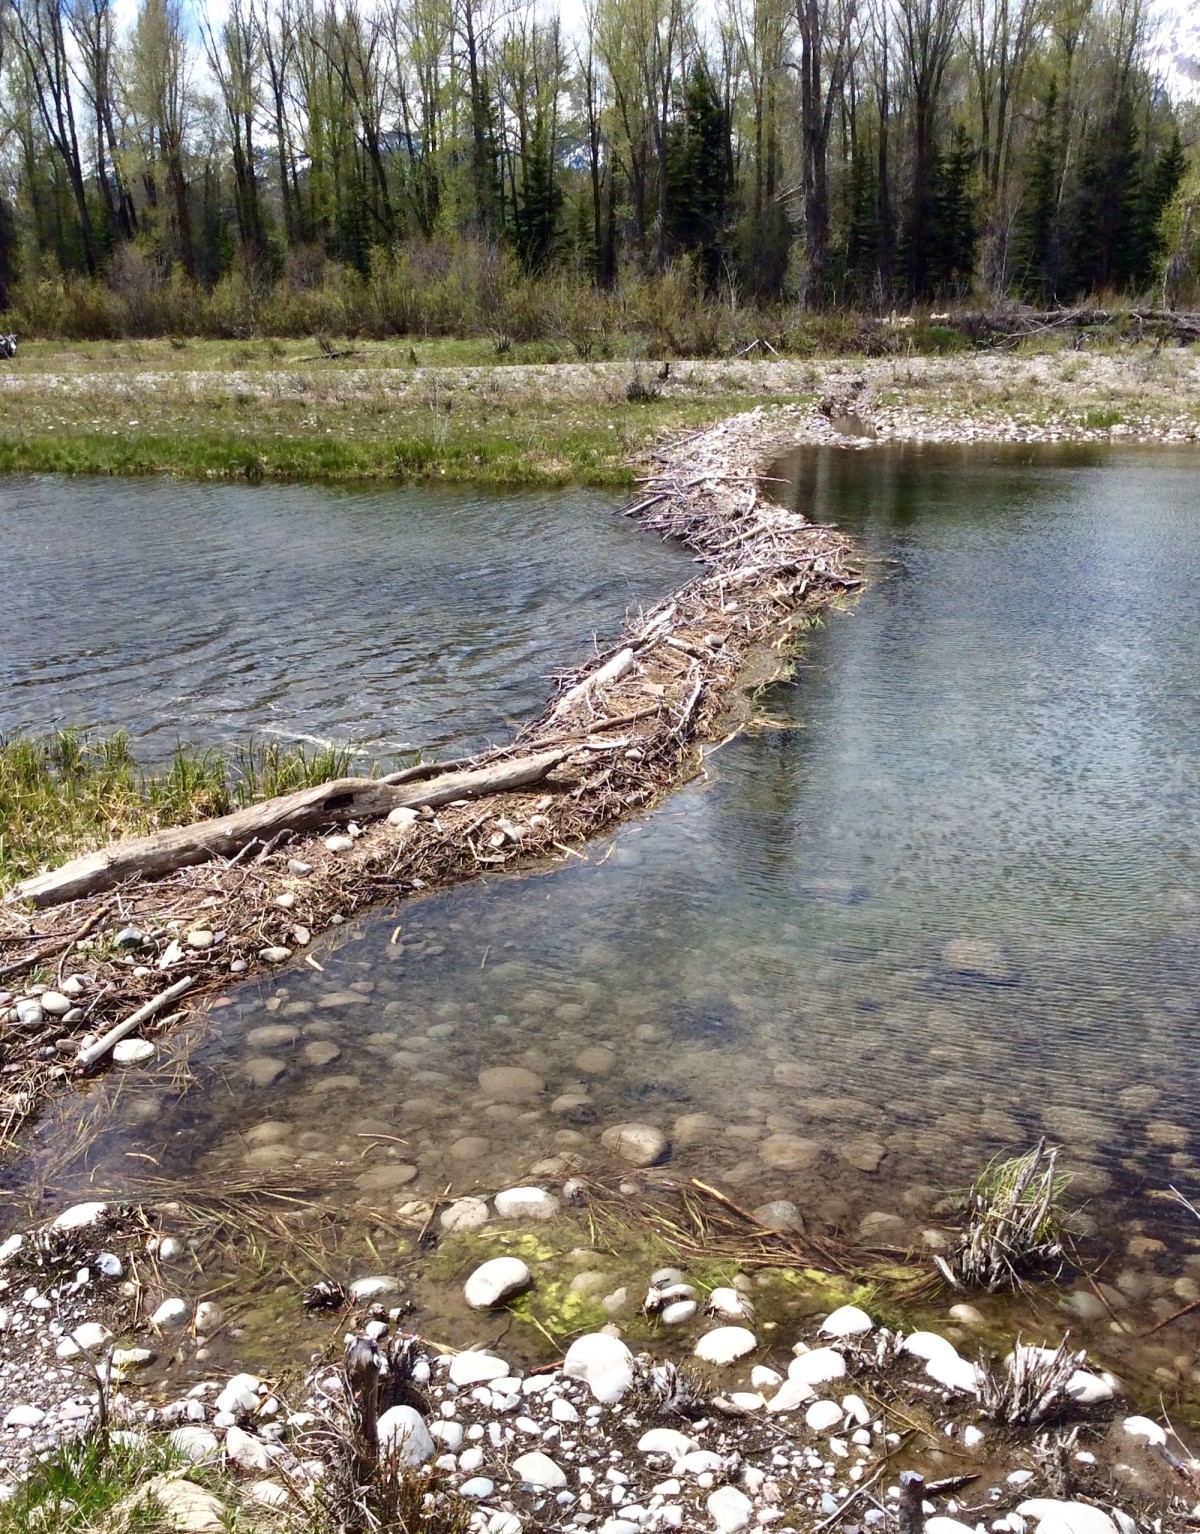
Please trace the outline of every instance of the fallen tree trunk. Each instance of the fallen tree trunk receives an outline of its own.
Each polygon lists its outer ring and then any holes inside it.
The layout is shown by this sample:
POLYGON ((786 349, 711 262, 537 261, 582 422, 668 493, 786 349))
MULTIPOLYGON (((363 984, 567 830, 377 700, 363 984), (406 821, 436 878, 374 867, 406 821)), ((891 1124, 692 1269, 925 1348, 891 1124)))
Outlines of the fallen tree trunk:
POLYGON ((97 893, 134 878, 158 878, 183 867, 233 855, 255 840, 266 842, 282 834, 307 832, 356 819, 379 819, 398 807, 435 807, 459 800, 510 791, 541 781, 565 756, 567 750, 561 749, 511 759, 478 769, 445 773, 424 782, 394 785, 376 779, 344 778, 255 804, 226 816, 118 843, 21 882, 9 892, 6 901, 31 900, 41 908, 97 893))

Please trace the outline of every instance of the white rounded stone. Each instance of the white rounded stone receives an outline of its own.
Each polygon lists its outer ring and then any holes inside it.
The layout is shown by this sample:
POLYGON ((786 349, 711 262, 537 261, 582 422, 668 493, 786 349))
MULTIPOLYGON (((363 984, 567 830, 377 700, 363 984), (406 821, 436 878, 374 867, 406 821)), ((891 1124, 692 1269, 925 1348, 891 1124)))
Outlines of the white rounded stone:
POLYGON ((805 1380, 789 1379, 784 1381, 779 1390, 767 1403, 768 1413, 775 1414, 792 1411, 813 1400, 815 1392, 805 1380))
POLYGON ((190 1307, 182 1298, 172 1297, 163 1301, 153 1313, 150 1319, 152 1326, 160 1330, 175 1329, 185 1324, 190 1314, 190 1307))
POLYGON ((1018 1505, 1017 1512, 1021 1517, 1036 1520, 1038 1532, 1044 1529, 1049 1534, 1090 1534, 1118 1534, 1117 1526, 1113 1519, 1099 1508, 1083 1503, 1035 1497, 1018 1505))
POLYGON ((267 1446, 261 1441, 235 1424, 227 1429, 225 1439, 225 1452, 228 1459, 242 1469, 254 1471, 267 1471, 270 1467, 271 1461, 267 1446))
POLYGON ((829 1315, 819 1329, 821 1335, 837 1338, 841 1338, 862 1335, 871 1331, 874 1324, 869 1316, 859 1307, 848 1304, 838 1308, 829 1315))
POLYGON ((1160 1447, 1167 1443, 1167 1435, 1163 1428, 1152 1420, 1144 1416, 1135 1415, 1124 1419, 1122 1426, 1126 1434, 1147 1441, 1151 1446, 1160 1447))
POLYGON ((156 1047, 151 1041, 143 1039, 125 1039, 118 1042, 112 1050, 112 1058, 115 1063, 128 1065, 142 1063, 153 1058, 156 1053, 156 1047))
POLYGON ((169 1435, 169 1442, 184 1458, 193 1463, 204 1459, 217 1451, 219 1445, 217 1437, 209 1430, 194 1424, 185 1424, 172 1431, 169 1435))
POLYGON ((440 1214, 439 1221, 443 1229, 447 1231, 470 1230, 480 1228, 488 1223, 490 1215, 487 1203, 481 1199, 467 1196, 454 1201, 440 1214))
POLYGON ((468 1350, 458 1354, 450 1361, 449 1378, 456 1386, 465 1387, 507 1377, 509 1373, 509 1366, 503 1359, 487 1353, 468 1350))
POLYGON ((489 1309, 498 1306, 507 1298, 528 1287, 533 1279, 528 1267, 522 1260, 512 1257, 499 1257, 485 1262, 470 1275, 464 1286, 464 1296, 468 1305, 475 1309, 489 1309))
POLYGON ((659 1319, 662 1324, 668 1326, 680 1325, 690 1320, 696 1315, 698 1307, 696 1301, 688 1299, 682 1299, 669 1304, 660 1312, 659 1319))
POLYGON ((518 1458, 513 1462, 512 1469, 522 1482, 541 1489, 558 1490, 568 1485, 566 1474, 556 1462, 543 1453, 531 1452, 518 1458))
POLYGON ((926 1331, 918 1331, 906 1337, 901 1346, 901 1351, 919 1359, 928 1360, 939 1354, 956 1354, 957 1350, 949 1340, 937 1333, 926 1331))
POLYGON ((385 1296, 400 1293, 403 1288, 402 1282, 393 1275, 378 1275, 359 1279, 350 1284, 349 1295, 353 1303, 362 1305, 385 1296))
POLYGON ((927 1363, 925 1372, 931 1378, 951 1390, 974 1394, 978 1394, 980 1387, 980 1373, 976 1365, 964 1359, 955 1352, 938 1352, 927 1363))
POLYGON ((653 1428, 643 1434, 637 1445, 638 1451, 649 1454, 667 1454, 673 1461, 679 1459, 698 1448, 697 1442, 678 1430, 669 1428, 653 1428))
POLYGON ((495 1211, 500 1218, 542 1221, 553 1219, 559 1212, 559 1200, 547 1191, 536 1187, 519 1187, 501 1191, 495 1195, 494 1202, 495 1211))
POLYGON ((752 1309, 747 1300, 733 1287, 719 1287, 712 1290, 708 1297, 706 1308, 712 1312, 733 1319, 749 1318, 752 1314, 752 1309))
POLYGON ((422 1464, 433 1458, 436 1451, 435 1444, 420 1413, 413 1406, 393 1406, 378 1419, 376 1435, 380 1453, 386 1457, 395 1459, 398 1464, 412 1467, 422 1464))
POLYGON ((707 1498, 706 1507, 721 1534, 737 1534, 749 1523, 753 1510, 753 1505, 748 1497, 736 1487, 728 1484, 716 1490, 707 1498))
POLYGON ((236 1416, 249 1414, 257 1409, 259 1399, 258 1388, 260 1381, 256 1376, 246 1373, 239 1373, 230 1379, 214 1401, 215 1412, 230 1414, 236 1416))
POLYGON ((842 1408, 835 1402, 828 1400, 819 1400, 812 1403, 806 1410, 805 1419, 809 1428, 815 1432, 822 1433, 841 1423, 843 1416, 842 1408))
POLYGON ((84 1322, 72 1330, 57 1346, 56 1354, 61 1360, 78 1356, 82 1353, 91 1353, 104 1346, 113 1336, 112 1332, 99 1322, 84 1322))
POLYGON ((591 1333, 576 1339, 567 1351, 562 1371, 567 1378, 577 1378, 585 1381, 596 1400, 607 1403, 618 1401, 633 1384, 633 1355, 621 1340, 604 1333, 591 1333))
POLYGON ((86 1202, 71 1206, 55 1218, 50 1228, 57 1231, 69 1231, 94 1225, 106 1218, 110 1206, 104 1202, 86 1202))
POLYGON ((753 1350, 757 1345, 757 1340, 753 1332, 743 1327, 730 1326, 717 1328, 703 1335, 695 1344, 694 1355, 707 1362, 719 1365, 730 1364, 753 1350))
POLYGON ((842 1355, 832 1348, 825 1347, 811 1350, 794 1357, 788 1368, 788 1379, 813 1386, 844 1377, 846 1373, 846 1365, 842 1355))

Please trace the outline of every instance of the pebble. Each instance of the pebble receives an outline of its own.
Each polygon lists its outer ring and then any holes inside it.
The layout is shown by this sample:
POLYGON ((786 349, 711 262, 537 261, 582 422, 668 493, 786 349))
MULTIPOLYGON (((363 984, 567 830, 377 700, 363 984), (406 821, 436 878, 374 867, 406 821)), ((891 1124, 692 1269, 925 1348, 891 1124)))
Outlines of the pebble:
POLYGON ((819 1329, 821 1335, 836 1338, 842 1338, 862 1335, 871 1331, 874 1324, 869 1316, 859 1307, 848 1304, 837 1309, 828 1316, 819 1329))
POLYGON ((456 1355, 451 1361, 449 1369, 449 1379, 457 1386, 464 1387, 507 1377, 509 1373, 509 1366, 503 1359, 487 1353, 468 1350, 456 1355))
POLYGON ((156 1055, 156 1046, 148 1040, 127 1038, 118 1042, 112 1049, 112 1058, 114 1063, 127 1065, 144 1063, 156 1055))
POLYGON ((42 993, 38 999, 43 1012, 55 1017, 62 1017, 72 1009, 72 999, 58 991, 49 990, 42 993))
POLYGON ((486 1096, 496 1102, 517 1104, 536 1100, 545 1090, 545 1081, 532 1071, 521 1067, 493 1067, 479 1071, 477 1079, 480 1087, 486 1096))
POLYGON ((735 1486, 726 1485, 713 1492, 707 1499, 706 1506, 709 1513, 721 1534, 736 1534, 749 1523, 753 1510, 753 1505, 748 1497, 735 1486))
POLYGON ((703 1335, 696 1344, 694 1350, 695 1356, 707 1362, 720 1365, 732 1363, 757 1347, 757 1340, 753 1332, 743 1327, 729 1326, 717 1328, 703 1335))
POLYGON ((1164 1447, 1168 1437, 1161 1426, 1147 1417, 1134 1415, 1125 1419, 1122 1424, 1124 1432, 1130 1436, 1144 1440, 1153 1447, 1164 1447))
POLYGON ((567 1485, 566 1474, 556 1462, 541 1452, 533 1452, 519 1457, 513 1462, 512 1469, 522 1482, 542 1489, 557 1490, 567 1485))
POLYGON ((194 1463, 216 1453, 219 1446, 219 1440, 211 1431, 194 1424, 186 1424, 173 1430, 169 1435, 169 1443, 187 1460, 194 1463))
POLYGON ((259 1400, 258 1387, 260 1382, 256 1376, 246 1373, 241 1373, 232 1377, 215 1399, 214 1406, 216 1412, 237 1416, 247 1415, 257 1410, 259 1400))
POLYGON ((659 1321, 666 1326, 671 1326, 683 1324, 692 1319, 697 1314, 698 1306, 696 1301, 686 1299, 673 1302, 665 1307, 659 1314, 659 1321))
POLYGON ((456 1200, 440 1213, 439 1222, 445 1231, 471 1230, 479 1228, 487 1224, 490 1217, 488 1206, 484 1200, 472 1197, 465 1197, 456 1200))
POLYGON ((107 1327, 98 1322, 85 1322, 71 1330, 56 1347, 56 1356, 62 1359, 68 1359, 103 1348, 113 1335, 107 1327))
POLYGON ((663 1131, 655 1126, 643 1123, 630 1122, 612 1126, 601 1134, 601 1142, 604 1148, 621 1159, 637 1167, 649 1167, 666 1159, 670 1152, 670 1143, 663 1131))
POLYGON ((713 1289, 709 1295, 706 1306, 709 1311, 731 1318, 744 1318, 752 1315, 752 1308, 749 1303, 734 1287, 718 1287, 713 1289))
POLYGON ((811 1350, 794 1357, 788 1368, 789 1380, 813 1386, 843 1377, 846 1373, 846 1365, 842 1355, 832 1348, 824 1347, 811 1350))
POLYGON ((590 1333, 576 1339, 571 1345, 564 1360, 563 1370, 565 1377, 583 1379, 598 1402, 611 1403, 619 1400, 632 1385, 634 1375, 632 1354, 622 1341, 605 1333, 590 1333))
POLYGON ((404 1286, 400 1279, 392 1275, 378 1275, 380 1276, 365 1277, 355 1281, 350 1285, 349 1294, 353 1303, 360 1305, 368 1303, 383 1296, 401 1293, 404 1286))
POLYGON ((215 935, 210 929, 198 928, 190 931, 186 934, 185 942, 188 947, 197 951, 202 951, 212 947, 215 940, 215 935))
POLYGON ((420 1413, 412 1406, 400 1405, 391 1408, 380 1416, 377 1425, 377 1443, 382 1454, 395 1457, 399 1464, 412 1467, 422 1464, 433 1458, 436 1451, 434 1441, 420 1413))
POLYGON ((674 1462, 699 1449, 696 1441, 680 1431, 669 1428, 654 1428, 644 1433, 637 1443, 638 1451, 648 1454, 667 1454, 674 1462))
POLYGON ((324 838, 324 845, 327 850, 333 853, 340 853, 350 850, 354 844, 353 838, 343 834, 334 834, 324 838))
POLYGON ((560 1209, 559 1200, 547 1191, 536 1187, 519 1187, 504 1190, 496 1194, 493 1202, 497 1216, 504 1218, 544 1221, 555 1219, 560 1209))
POLYGON ((175 1329, 185 1324, 190 1314, 190 1309, 186 1301, 177 1297, 165 1299, 150 1316, 151 1325, 158 1330, 175 1329))
POLYGON ((810 1385, 805 1381, 797 1379, 789 1379, 784 1381, 776 1395, 767 1402, 767 1411, 773 1415, 794 1410, 800 1406, 812 1401, 815 1393, 810 1385))
POLYGON ((260 950, 259 956, 264 962, 275 965, 284 963, 291 955, 291 950, 282 946, 269 946, 260 950))
POLYGON ((1021 1517, 1034 1520, 1039 1530, 1044 1523, 1049 1534, 1051 1526, 1055 1534, 1118 1534, 1117 1526, 1112 1518, 1099 1508, 1083 1503, 1042 1498, 1036 1498, 1020 1503, 1016 1511, 1021 1517))
POLYGON ((512 1295, 528 1287, 532 1282, 532 1275, 528 1267, 522 1260, 512 1257, 499 1257, 485 1262, 470 1275, 464 1286, 464 1296, 468 1305, 475 1309, 493 1308, 512 1295))
POLYGON ((224 1446, 226 1457, 240 1468, 253 1471, 265 1471, 270 1470, 271 1460, 266 1444, 235 1424, 227 1428, 224 1446))
POLYGON ((286 1066, 283 1061, 267 1056, 247 1058, 241 1065, 241 1074, 253 1086, 263 1089, 272 1085, 286 1072, 286 1066))
POLYGON ((779 1232, 803 1234, 805 1229, 803 1218, 799 1209, 791 1200, 772 1200, 752 1210, 755 1218, 768 1228, 779 1232))
POLYGON ((493 1481, 485 1477, 472 1477, 458 1488, 458 1495, 474 1499, 486 1499, 493 1494, 495 1486, 493 1481))
POLYGON ((808 1407, 805 1413, 805 1420, 810 1429, 819 1434, 826 1431, 841 1423, 843 1416, 842 1408, 832 1401, 818 1400, 808 1407))

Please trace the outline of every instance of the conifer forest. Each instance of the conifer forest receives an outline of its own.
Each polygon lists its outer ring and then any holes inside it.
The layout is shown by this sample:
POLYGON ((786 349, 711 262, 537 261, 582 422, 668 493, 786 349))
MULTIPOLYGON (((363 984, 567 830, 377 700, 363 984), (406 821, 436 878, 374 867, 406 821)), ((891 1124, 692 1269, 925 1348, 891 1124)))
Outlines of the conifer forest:
POLYGON ((119 13, 111 0, 2 0, 0 11, 0 304, 35 332, 84 335, 346 331, 378 335, 451 334, 490 324, 516 336, 534 332, 551 305, 665 303, 672 292, 714 304, 865 310, 1022 301, 1039 308, 1125 295, 1169 306, 1194 302, 1200 277, 1200 187, 1195 106, 1164 88, 1148 0, 601 0, 561 13, 528 0, 233 0, 226 11, 153 0, 119 13))

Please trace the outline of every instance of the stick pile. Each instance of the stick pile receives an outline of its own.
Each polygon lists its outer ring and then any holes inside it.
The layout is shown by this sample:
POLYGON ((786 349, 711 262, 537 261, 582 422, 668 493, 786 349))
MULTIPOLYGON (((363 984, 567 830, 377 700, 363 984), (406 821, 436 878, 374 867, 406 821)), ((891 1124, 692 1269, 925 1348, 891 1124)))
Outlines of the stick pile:
POLYGON ((561 677, 558 695, 512 742, 464 763, 423 765, 380 781, 348 780, 297 796, 297 814, 280 799, 230 817, 108 849, 26 882, 0 910, 0 991, 77 972, 88 980, 82 1046, 52 1017, 32 1027, 6 1026, 0 1080, 0 1134, 9 1135, 51 1091, 95 1060, 90 1043, 143 1007, 184 971, 195 978, 188 1002, 228 987, 234 978, 301 953, 316 935, 375 902, 444 886, 514 862, 567 854, 574 845, 640 808, 688 775, 752 649, 775 640, 798 613, 818 609, 862 584, 847 538, 762 499, 758 464, 766 449, 766 418, 756 411, 664 445, 627 516, 695 550, 705 571, 651 611, 638 616, 614 646, 580 671, 561 677), (146 941, 135 953, 113 947, 115 933, 134 926, 146 941), (325 833, 346 822, 346 804, 360 817, 387 816, 334 837, 325 833), (197 948, 188 939, 200 928, 214 940, 197 948))

